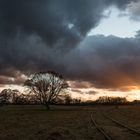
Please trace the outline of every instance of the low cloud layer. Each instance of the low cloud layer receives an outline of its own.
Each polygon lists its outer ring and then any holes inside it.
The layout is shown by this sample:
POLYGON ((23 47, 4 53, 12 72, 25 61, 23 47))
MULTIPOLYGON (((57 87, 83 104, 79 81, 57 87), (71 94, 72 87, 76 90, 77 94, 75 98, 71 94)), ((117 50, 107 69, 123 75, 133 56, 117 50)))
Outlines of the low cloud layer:
POLYGON ((140 74, 139 70, 140 66, 140 39, 139 30, 135 38, 120 38, 113 36, 87 36, 88 32, 99 24, 102 18, 104 18, 103 11, 113 4, 122 10, 128 7, 134 0, 83 0, 39 0, 26 0, 22 1, 16 0, 0 0, 0 67, 0 84, 21 84, 25 79, 24 75, 38 71, 43 71, 49 69, 55 70, 63 74, 68 80, 72 81, 74 80, 78 82, 84 81, 89 84, 85 86, 91 87, 113 89, 120 89, 126 86, 138 86, 140 81, 140 74))
POLYGON ((140 39, 138 38, 120 38, 113 36, 107 36, 109 37, 101 36, 90 36, 92 37, 88 37, 82 42, 77 50, 78 53, 75 55, 76 59, 73 57, 70 62, 76 62, 74 63, 68 63, 71 64, 67 68, 69 74, 71 71, 71 77, 75 77, 78 76, 78 79, 89 81, 96 87, 101 88, 120 88, 126 86, 138 86, 140 83, 140 71, 139 73, 140 65, 140 39))

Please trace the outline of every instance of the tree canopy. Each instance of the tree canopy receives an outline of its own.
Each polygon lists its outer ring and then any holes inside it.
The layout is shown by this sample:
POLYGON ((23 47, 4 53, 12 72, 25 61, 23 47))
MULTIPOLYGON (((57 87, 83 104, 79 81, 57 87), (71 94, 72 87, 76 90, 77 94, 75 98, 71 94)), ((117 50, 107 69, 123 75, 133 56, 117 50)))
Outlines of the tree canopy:
POLYGON ((37 99, 49 109, 49 105, 51 102, 52 101, 56 99, 60 93, 60 92, 64 91, 64 89, 68 88, 68 84, 67 83, 63 77, 63 76, 53 71, 49 71, 45 72, 41 72, 33 74, 26 80, 24 84, 25 84, 25 86, 29 87, 32 92, 37 96, 37 99))

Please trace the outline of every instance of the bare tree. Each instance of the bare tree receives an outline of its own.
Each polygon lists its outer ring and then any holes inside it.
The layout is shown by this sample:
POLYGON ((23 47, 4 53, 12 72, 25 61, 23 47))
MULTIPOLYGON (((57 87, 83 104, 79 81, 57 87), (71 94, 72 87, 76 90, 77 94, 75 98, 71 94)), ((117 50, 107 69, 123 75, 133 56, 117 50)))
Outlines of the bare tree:
POLYGON ((19 90, 15 89, 11 91, 11 100, 12 104, 17 104, 17 100, 21 93, 20 94, 19 90))
POLYGON ((1 91, 0 96, 0 103, 1 105, 8 104, 10 101, 11 94, 12 90, 10 89, 5 89, 1 91))
POLYGON ((70 95, 66 95, 65 98, 65 104, 71 104, 73 100, 71 96, 70 95))
POLYGON ((47 109, 50 109, 49 104, 50 106, 51 101, 55 100, 58 96, 60 92, 61 92, 68 87, 68 85, 64 79, 61 75, 53 71, 49 71, 45 72, 41 72, 31 75, 28 80, 25 81, 25 86, 29 87, 31 90, 32 91, 33 91, 37 98, 39 100, 41 104, 45 105, 47 109))

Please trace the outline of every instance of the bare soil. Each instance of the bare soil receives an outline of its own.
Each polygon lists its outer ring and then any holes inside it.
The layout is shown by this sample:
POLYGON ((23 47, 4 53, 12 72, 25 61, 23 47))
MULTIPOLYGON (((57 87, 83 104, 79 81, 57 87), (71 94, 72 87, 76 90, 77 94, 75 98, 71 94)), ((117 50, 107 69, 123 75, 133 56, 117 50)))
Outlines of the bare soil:
POLYGON ((81 107, 75 106, 51 106, 51 110, 47 111, 45 107, 37 105, 22 105, 16 106, 7 105, 9 106, 0 107, 0 140, 105 140, 104 136, 95 128, 91 121, 90 115, 92 113, 96 114, 94 116, 99 126, 103 128, 110 135, 111 135, 114 140, 140 140, 140 136, 128 131, 127 129, 122 128, 109 120, 102 115, 102 111, 111 117, 120 121, 139 131, 140 131, 140 106, 120 106, 117 108, 114 106, 85 106, 81 107))

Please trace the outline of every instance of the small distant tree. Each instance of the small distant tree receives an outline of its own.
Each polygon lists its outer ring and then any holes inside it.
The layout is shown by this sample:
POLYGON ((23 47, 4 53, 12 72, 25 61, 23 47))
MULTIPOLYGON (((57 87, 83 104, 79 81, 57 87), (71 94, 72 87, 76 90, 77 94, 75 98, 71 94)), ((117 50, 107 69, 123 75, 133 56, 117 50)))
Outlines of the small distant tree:
POLYGON ((61 92, 68 87, 68 85, 62 76, 62 75, 59 74, 53 71, 48 71, 46 72, 41 72, 34 74, 31 75, 28 80, 26 80, 24 84, 35 94, 37 98, 40 102, 41 104, 45 105, 47 109, 50 109, 49 104, 50 106, 51 101, 53 101, 57 98, 60 93, 61 92))
POLYGON ((28 100, 27 95, 23 94, 19 94, 21 95, 17 95, 15 99, 15 102, 12 103, 22 105, 25 104, 29 104, 30 102, 28 100))
POLYGON ((135 100, 130 103, 134 104, 140 104, 140 100, 135 100))
POLYGON ((66 95, 64 100, 65 104, 71 104, 72 102, 72 97, 70 95, 66 95))
POLYGON ((72 102, 75 104, 80 104, 81 103, 81 99, 74 98, 72 102))
POLYGON ((11 94, 12 90, 10 89, 5 89, 1 91, 0 96, 0 104, 1 106, 9 103, 10 101, 11 94))
POLYGON ((18 98, 20 95, 20 94, 19 90, 15 89, 11 91, 11 100, 12 104, 19 104, 17 102, 18 98))

